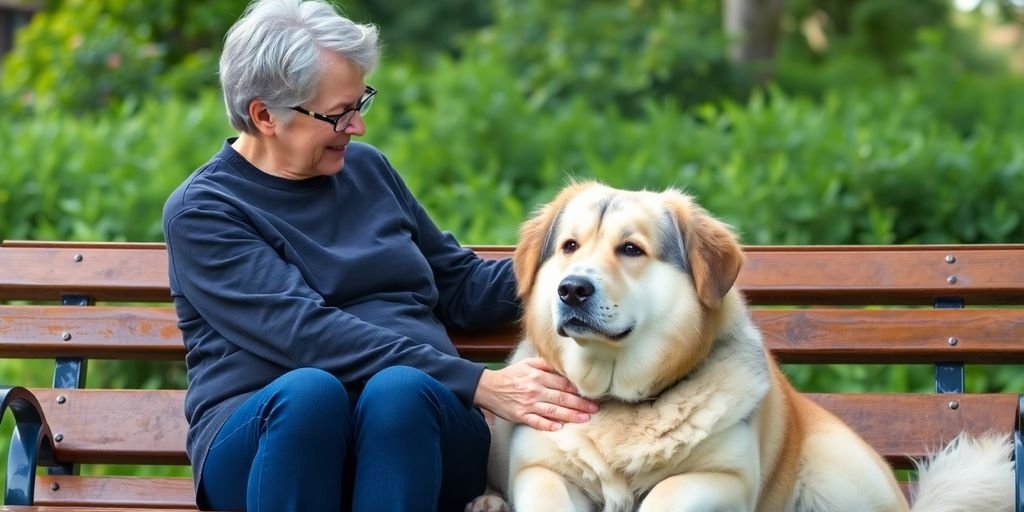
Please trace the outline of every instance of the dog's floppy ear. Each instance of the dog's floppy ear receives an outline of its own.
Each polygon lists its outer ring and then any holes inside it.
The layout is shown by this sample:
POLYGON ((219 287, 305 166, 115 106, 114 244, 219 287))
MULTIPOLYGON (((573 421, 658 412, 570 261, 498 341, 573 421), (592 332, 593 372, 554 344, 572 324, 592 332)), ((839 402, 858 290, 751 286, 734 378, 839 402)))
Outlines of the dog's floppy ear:
POLYGON ((665 192, 669 207, 673 211, 686 257, 700 301, 706 307, 714 309, 719 307, 723 298, 733 286, 743 263, 743 255, 741 247, 735 235, 729 226, 715 218, 705 210, 694 203, 690 197, 678 191, 670 190, 665 192))
POLYGON ((584 189, 592 183, 573 183, 567 187, 551 202, 541 207, 533 217, 521 225, 519 241, 515 249, 513 259, 514 270, 518 285, 518 294, 521 300, 525 301, 531 292, 535 276, 543 262, 552 256, 554 252, 557 233, 562 211, 566 203, 584 189))

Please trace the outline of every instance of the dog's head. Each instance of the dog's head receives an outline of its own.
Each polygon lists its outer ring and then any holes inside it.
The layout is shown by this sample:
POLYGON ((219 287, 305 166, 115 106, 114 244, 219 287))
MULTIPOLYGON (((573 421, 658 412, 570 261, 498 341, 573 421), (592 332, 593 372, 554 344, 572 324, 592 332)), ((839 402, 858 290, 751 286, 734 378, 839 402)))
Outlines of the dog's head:
POLYGON ((526 307, 526 334, 541 356, 571 379, 586 396, 614 396, 629 400, 644 399, 687 373, 709 352, 723 299, 732 287, 742 264, 742 253, 733 233, 682 193, 671 189, 660 193, 616 190, 596 183, 580 183, 569 186, 522 227, 514 261, 520 296, 526 307))

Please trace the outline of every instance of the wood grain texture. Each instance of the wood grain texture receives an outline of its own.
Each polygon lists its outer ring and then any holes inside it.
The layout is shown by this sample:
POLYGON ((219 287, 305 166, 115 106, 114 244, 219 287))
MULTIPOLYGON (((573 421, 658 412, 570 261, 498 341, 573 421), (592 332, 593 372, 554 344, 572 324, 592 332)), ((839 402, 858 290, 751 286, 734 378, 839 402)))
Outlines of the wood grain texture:
POLYGON ((172 307, 46 306, 0 306, 0 357, 33 358, 78 357, 100 359, 183 360, 185 351, 175 312, 172 307))
POLYGON ((36 479, 35 503, 42 506, 126 507, 196 510, 192 479, 187 477, 134 477, 39 475, 36 479))
POLYGON ((186 465, 185 443, 187 424, 184 415, 184 390, 122 390, 33 388, 32 392, 38 397, 55 438, 60 434, 63 440, 55 443, 57 459, 64 462, 186 465))
POLYGON ((808 394, 807 396, 847 423, 894 466, 900 468, 911 468, 910 459, 920 459, 953 439, 961 432, 980 434, 991 432, 1009 435, 1013 432, 1017 394, 866 394, 836 393, 832 394, 808 394), (955 402, 955 409, 949 406, 955 402))
MULTIPOLYGON (((57 444, 57 455, 60 460, 94 463, 138 463, 187 464, 184 450, 187 427, 183 413, 184 392, 179 390, 58 390, 46 388, 33 390, 41 402, 54 435, 63 434, 63 440, 57 444), (57 401, 57 396, 65 396, 63 403, 57 401)), ((990 431, 1012 433, 1017 396, 1012 394, 827 394, 807 395, 848 423, 891 462, 905 467, 909 458, 920 457, 964 431, 975 433, 990 431), (950 402, 957 402, 956 409, 949 407, 950 402)))
MULTIPOLYGON (((886 248, 833 246, 791 248, 750 246, 745 248, 746 262, 737 283, 753 304, 930 304, 938 297, 957 296, 971 304, 1002 303, 1021 303, 1024 299, 1024 245, 965 246, 895 246, 886 248)), ((168 299, 167 252, 149 244, 137 247, 114 248, 113 244, 84 245, 80 243, 71 245, 5 242, 0 249, 0 299, 29 299, 56 300, 65 293, 89 293, 97 300, 153 301, 168 299)), ((511 246, 486 246, 475 249, 485 258, 508 257, 511 253, 511 246)))
POLYGON ((908 247, 903 251, 896 250, 874 251, 867 250, 853 251, 843 248, 832 251, 748 251, 746 264, 739 275, 739 284, 750 301, 756 304, 931 304, 939 297, 960 297, 968 304, 1019 303, 1024 299, 1024 248, 978 249, 971 245, 949 250, 933 250, 926 247, 908 247), (955 258, 954 263, 946 263, 947 255, 955 258))
POLYGON ((166 251, 147 248, 130 249, 96 248, 62 248, 2 246, 0 250, 0 299, 57 300, 64 294, 86 294, 97 300, 150 301, 170 301, 166 251))
MULTIPOLYGON (((761 309, 753 311, 753 318, 762 331, 766 347, 783 363, 929 363, 955 361, 970 363, 1024 363, 1024 346, 1019 335, 1024 329, 1024 309, 962 309, 864 310, 819 308, 815 309, 761 309)), ((104 359, 183 360, 185 352, 175 313, 171 307, 105 306, 83 307, 61 306, 0 306, 0 357, 76 357, 104 359)), ((505 360, 519 336, 518 326, 510 326, 487 332, 453 332, 452 337, 461 355, 475 361, 494 362, 505 360)))
POLYGON ((780 361, 788 363, 931 363, 956 361, 975 364, 1024 363, 1024 309, 822 309, 761 309, 753 311, 753 318, 763 334, 765 345, 780 361))

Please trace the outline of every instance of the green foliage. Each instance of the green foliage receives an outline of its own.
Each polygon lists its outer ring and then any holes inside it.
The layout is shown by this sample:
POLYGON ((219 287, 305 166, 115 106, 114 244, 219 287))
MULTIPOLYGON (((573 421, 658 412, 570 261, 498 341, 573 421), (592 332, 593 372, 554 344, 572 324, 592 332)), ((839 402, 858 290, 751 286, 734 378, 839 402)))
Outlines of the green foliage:
MULTIPOLYGON (((14 114, 53 110, 76 113, 95 112, 127 104, 136 105, 146 99, 193 95, 218 84, 215 71, 225 32, 244 10, 250 0, 219 0, 215 2, 197 2, 189 0, 52 0, 18 35, 14 51, 5 57, 0 78, 0 105, 14 114)), ((376 23, 386 28, 385 55, 392 57, 402 56, 411 62, 430 61, 434 52, 455 53, 462 32, 488 24, 491 19, 491 4, 466 0, 444 0, 407 6, 381 2, 355 1, 341 3, 342 11, 358 21, 376 23)))
POLYGON ((944 27, 949 18, 951 2, 944 0, 921 0, 911 3, 899 0, 860 0, 851 15, 851 38, 856 50, 892 68, 898 69, 902 63, 900 57, 915 46, 915 37, 919 30, 929 27, 944 27))
MULTIPOLYGON (((902 70, 904 56, 916 46, 915 35, 922 30, 931 29, 952 32, 950 21, 951 2, 947 0, 920 0, 913 2, 898 0, 790 0, 787 11, 793 21, 784 32, 788 45, 788 51, 803 51, 805 59, 808 54, 819 54, 814 60, 819 63, 843 53, 858 55, 862 59, 880 64, 892 71, 902 70), (827 49, 811 50, 803 33, 803 23, 810 19, 821 24, 827 44, 827 49)), ((794 56, 783 53, 784 61, 794 56)))
POLYGON ((54 110, 0 124, 0 162, 5 162, 5 172, 0 173, 0 233, 4 239, 57 239, 157 241, 162 239, 161 213, 164 200, 171 190, 212 154, 230 132, 220 97, 211 91, 192 101, 147 102, 139 108, 128 103, 103 115, 71 117, 54 110))
POLYGON ((352 19, 365 23, 374 23, 380 27, 383 35, 385 56, 389 59, 399 58, 405 61, 427 64, 438 54, 447 55, 459 53, 463 37, 475 30, 489 25, 493 20, 492 2, 473 0, 434 0, 430 2, 405 2, 370 0, 340 1, 341 11, 352 19))
MULTIPOLYGON (((755 95, 744 104, 728 101, 687 110, 668 102, 647 101, 640 121, 611 108, 595 109, 579 98, 549 109, 518 93, 517 78, 505 67, 465 60, 441 63, 436 74, 407 88, 408 71, 397 67, 374 78, 383 91, 380 103, 391 106, 372 113, 368 138, 381 146, 442 224, 474 243, 514 242, 515 225, 534 205, 551 198, 570 176, 601 179, 617 186, 659 188, 678 185, 697 195, 708 208, 737 225, 747 243, 970 243, 1020 240, 1024 227, 1014 205, 1024 199, 1024 149, 1016 142, 1023 134, 1014 123, 1020 107, 1007 107, 1002 95, 971 95, 976 80, 955 81, 933 91, 913 81, 881 84, 871 91, 829 92, 822 101, 790 96, 778 90, 755 95), (951 120, 952 111, 970 115, 951 120), (374 129, 398 125, 404 129, 374 129)), ((1020 85, 1019 79, 1007 79, 992 90, 1008 91, 1020 85)))
MULTIPOLYGON (((784 372, 796 388, 806 392, 882 393, 897 390, 904 392, 930 392, 934 390, 935 372, 934 367, 925 365, 855 365, 851 364, 805 365, 790 364, 783 367, 784 372)), ((983 391, 972 387, 969 392, 983 391)))
POLYGON ((137 104, 144 98, 157 98, 180 94, 190 95, 216 84, 216 76, 210 71, 215 65, 224 31, 243 10, 248 0, 223 0, 216 2, 194 2, 187 0, 157 0, 142 2, 127 0, 61 0, 34 16, 30 24, 18 33, 15 48, 4 60, 0 82, 0 100, 11 111, 17 113, 57 110, 67 113, 82 113, 137 104))
POLYGON ((617 105, 625 111, 637 109, 646 98, 670 97, 688 105, 738 92, 743 83, 737 81, 725 58, 726 39, 721 30, 719 3, 696 0, 665 0, 657 2, 590 2, 583 0, 496 0, 496 21, 466 45, 466 58, 484 66, 506 68, 515 75, 522 94, 529 96, 531 101, 547 108, 557 109, 564 102, 579 98, 597 107, 617 105))
MULTIPOLYGON (((981 31, 985 20, 976 16, 952 15, 948 0, 909 2, 897 0, 864 0, 844 1, 794 0, 790 5, 788 22, 783 24, 783 43, 776 61, 776 80, 786 91, 799 94, 808 93, 819 96, 826 91, 847 88, 869 91, 882 82, 895 79, 913 78, 915 87, 939 92, 950 78, 968 77, 978 82, 983 77, 995 78, 997 82, 1006 74, 1007 56, 981 46, 981 31)), ((951 108, 956 103, 947 101, 943 105, 951 108)))
MULTIPOLYGON (((754 96, 745 104, 726 102, 685 110, 669 102, 647 101, 641 121, 609 108, 595 110, 582 100, 567 101, 557 109, 546 108, 519 94, 516 79, 505 69, 468 61, 441 60, 437 72, 409 87, 409 71, 397 65, 374 78, 383 93, 371 116, 368 139, 382 148, 442 225, 469 243, 513 243, 519 221, 572 177, 600 179, 625 188, 680 186, 694 194, 711 210, 736 225, 747 243, 885 243, 996 242, 1021 240, 1024 230, 1017 205, 1024 201, 1024 152, 1021 129, 1013 123, 1021 107, 1006 106, 1001 97, 971 95, 972 81, 948 83, 944 92, 929 92, 909 82, 880 87, 870 94, 831 92, 820 102, 775 91, 754 96), (970 125, 950 122, 950 110, 964 113, 970 125)), ((229 132, 219 97, 211 91, 194 101, 147 102, 138 108, 127 105, 104 116, 66 117, 54 112, 0 125, 0 161, 17 162, 0 175, 0 230, 7 239, 161 240, 160 211, 165 197, 185 176, 209 157, 229 132)), ((1008 80, 1001 87, 1008 90, 1018 82, 1008 80)))

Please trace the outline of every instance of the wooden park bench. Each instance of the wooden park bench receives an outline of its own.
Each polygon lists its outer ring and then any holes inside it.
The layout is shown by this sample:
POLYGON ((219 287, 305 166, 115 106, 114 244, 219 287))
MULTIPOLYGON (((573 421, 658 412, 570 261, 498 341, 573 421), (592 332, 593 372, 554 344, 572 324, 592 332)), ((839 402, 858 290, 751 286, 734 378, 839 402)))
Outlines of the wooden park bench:
MULTIPOLYGON (((747 247, 747 261, 738 282, 748 299, 771 352, 783 363, 920 364, 935 367, 935 392, 875 394, 831 392, 811 396, 846 420, 897 468, 911 468, 910 460, 938 447, 964 430, 975 433, 995 431, 1017 436, 1016 461, 1024 454, 1020 436, 1020 395, 964 393, 965 365, 1024 364, 1024 245, 747 247)), ((131 509, 195 509, 192 484, 189 477, 89 476, 80 467, 93 464, 186 465, 183 390, 88 389, 85 377, 89 360, 183 361, 184 351, 169 297, 165 248, 160 244, 5 242, 0 247, 0 358, 54 360, 53 385, 43 388, 3 387, 2 408, 13 411, 16 424, 7 465, 3 510, 54 511, 71 507, 131 509)), ((516 331, 508 330, 478 335, 454 334, 457 346, 464 357, 479 361, 503 361, 515 341, 516 331)), ((508 256, 509 247, 477 248, 487 258, 508 256)), ((1021 510, 1021 479, 1017 474, 1017 510, 1021 510)))

